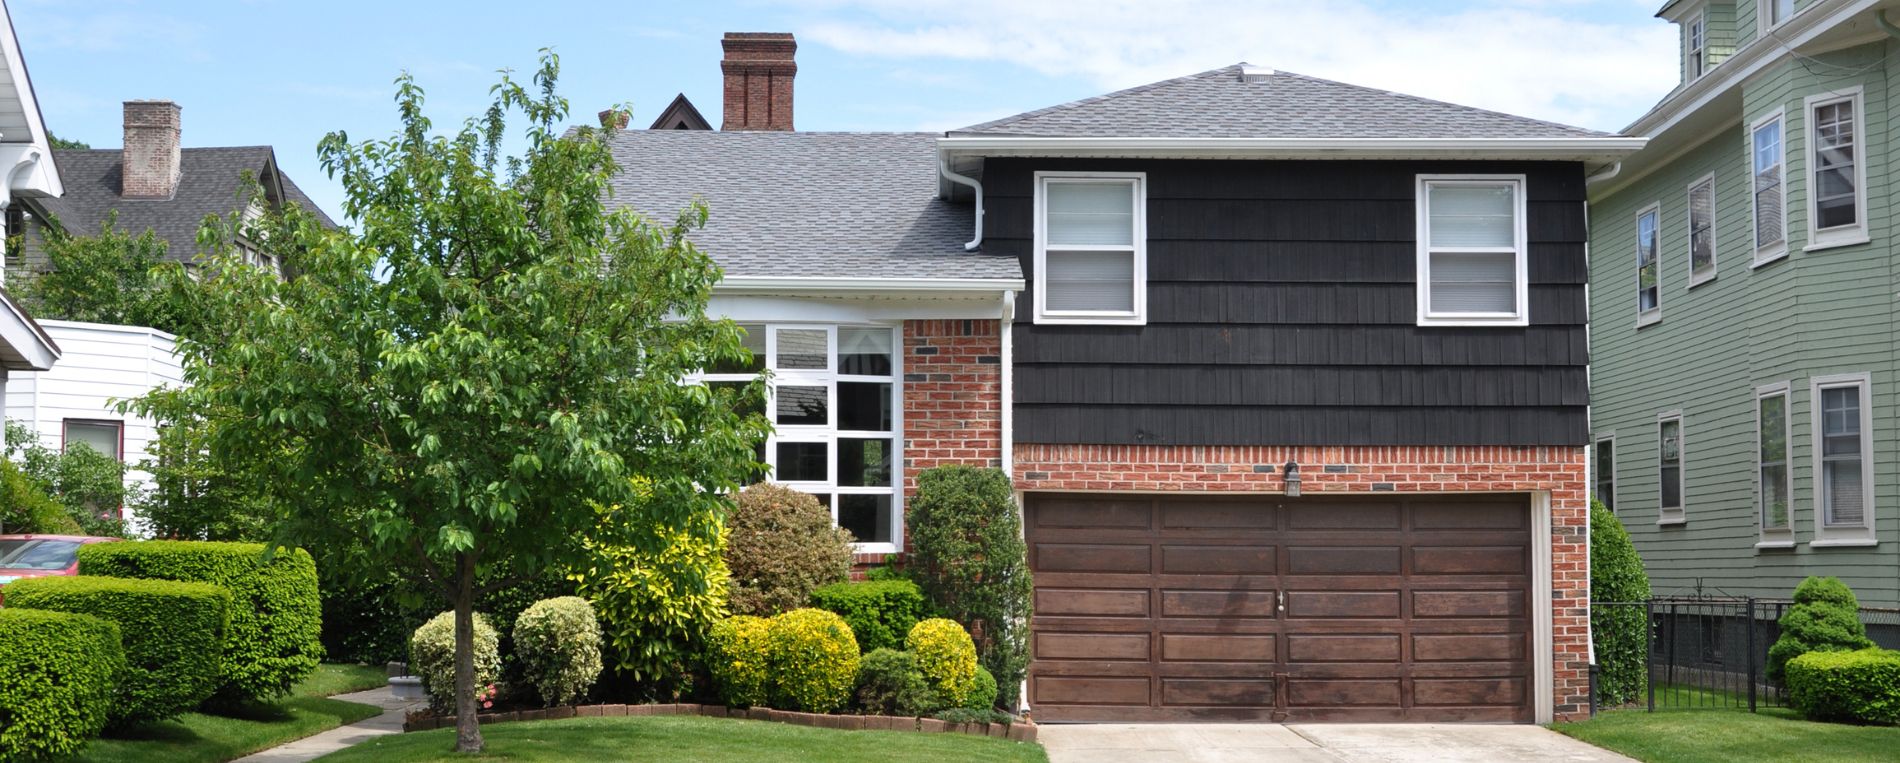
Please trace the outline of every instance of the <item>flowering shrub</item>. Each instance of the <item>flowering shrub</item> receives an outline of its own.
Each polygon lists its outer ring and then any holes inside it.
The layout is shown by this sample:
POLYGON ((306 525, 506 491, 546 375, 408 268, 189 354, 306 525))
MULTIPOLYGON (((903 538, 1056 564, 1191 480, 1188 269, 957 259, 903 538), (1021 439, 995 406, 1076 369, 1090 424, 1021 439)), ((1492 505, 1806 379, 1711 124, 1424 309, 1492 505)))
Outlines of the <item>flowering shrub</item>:
MULTIPOLYGON (((416 630, 410 641, 410 670, 421 678, 430 697, 431 707, 439 713, 453 713, 455 706, 455 612, 446 611, 431 619, 416 630)), ((498 650, 498 634, 481 613, 474 613, 473 652, 476 684, 491 685, 499 676, 501 666, 498 650)))

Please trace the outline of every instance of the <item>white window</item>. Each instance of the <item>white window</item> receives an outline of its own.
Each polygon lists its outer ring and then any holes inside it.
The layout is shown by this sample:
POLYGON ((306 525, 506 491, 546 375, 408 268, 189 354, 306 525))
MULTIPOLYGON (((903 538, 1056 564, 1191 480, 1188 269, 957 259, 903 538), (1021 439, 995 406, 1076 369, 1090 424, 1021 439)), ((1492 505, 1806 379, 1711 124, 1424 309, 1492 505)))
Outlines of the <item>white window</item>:
POLYGON ((742 386, 755 380, 761 371, 771 371, 764 412, 775 428, 764 444, 761 460, 769 466, 769 480, 813 495, 829 507, 837 524, 853 534, 863 552, 895 552, 901 548, 902 498, 895 488, 900 474, 901 389, 897 329, 891 327, 773 324, 744 326, 751 361, 713 368, 697 378, 712 387, 742 386))
POLYGON ((1529 324, 1524 175, 1420 175, 1417 188, 1418 252, 1418 325, 1487 325, 1524 326, 1529 324))
POLYGON ((1757 470, 1758 476, 1757 507, 1762 545, 1792 545, 1791 519, 1792 515, 1790 463, 1790 387, 1786 382, 1759 387, 1756 392, 1757 436, 1757 470))
POLYGON ((1659 321, 1661 317, 1660 306, 1659 230, 1660 210, 1659 204, 1653 204, 1637 214, 1636 227, 1637 299, 1638 327, 1659 321))
POLYGON ((94 451, 107 456, 116 461, 122 461, 123 425, 121 421, 66 419, 63 423, 63 437, 62 450, 70 449, 75 444, 82 443, 88 446, 94 451))
POLYGON ((1685 43, 1685 62, 1687 81, 1693 81, 1706 74, 1706 32, 1705 15, 1697 14, 1684 25, 1685 43))
POLYGON ((1714 178, 1712 173, 1697 180, 1688 187, 1687 200, 1687 212, 1690 271, 1689 286, 1693 287, 1699 284, 1713 279, 1716 275, 1716 241, 1713 217, 1715 201, 1714 178))
POLYGON ((1752 126, 1749 140, 1752 166, 1752 213, 1754 244, 1753 265, 1761 265, 1786 255, 1785 193, 1784 171, 1785 161, 1782 114, 1778 111, 1758 119, 1752 126))
POLYGON ((1682 430, 1682 416, 1679 410, 1660 414, 1658 421, 1658 433, 1659 523, 1672 524, 1686 521, 1684 505, 1683 471, 1684 457, 1682 430))
POLYGON ((1862 134, 1862 89, 1856 87, 1848 90, 1808 97, 1805 101, 1809 124, 1808 181, 1809 249, 1867 243, 1865 159, 1860 149, 1862 134))
POLYGON ((1039 323, 1139 324, 1145 323, 1146 291, 1145 175, 1141 173, 1067 173, 1037 172, 1034 271, 1035 320, 1039 323))
POLYGON ((1594 482, 1595 498, 1603 503, 1606 508, 1615 511, 1615 482, 1614 435, 1606 435, 1596 439, 1594 463, 1595 471, 1594 482))
POLYGON ((1872 439, 1871 434, 1870 375, 1862 373, 1815 377, 1812 381, 1816 534, 1814 545, 1864 545, 1873 543, 1874 509, 1872 439))
POLYGON ((1759 26, 1764 31, 1786 22, 1795 12, 1795 0, 1761 0, 1758 10, 1759 26))

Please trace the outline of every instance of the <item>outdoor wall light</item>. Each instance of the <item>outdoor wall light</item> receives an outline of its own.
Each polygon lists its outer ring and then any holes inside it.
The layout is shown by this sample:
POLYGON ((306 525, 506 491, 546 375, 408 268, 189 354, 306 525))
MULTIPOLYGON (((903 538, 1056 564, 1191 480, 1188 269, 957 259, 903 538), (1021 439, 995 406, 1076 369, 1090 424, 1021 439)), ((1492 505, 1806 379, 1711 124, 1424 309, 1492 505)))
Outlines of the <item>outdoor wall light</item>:
POLYGON ((1284 494, 1288 497, 1299 497, 1301 493, 1301 479, 1297 462, 1290 460, 1283 467, 1284 494))

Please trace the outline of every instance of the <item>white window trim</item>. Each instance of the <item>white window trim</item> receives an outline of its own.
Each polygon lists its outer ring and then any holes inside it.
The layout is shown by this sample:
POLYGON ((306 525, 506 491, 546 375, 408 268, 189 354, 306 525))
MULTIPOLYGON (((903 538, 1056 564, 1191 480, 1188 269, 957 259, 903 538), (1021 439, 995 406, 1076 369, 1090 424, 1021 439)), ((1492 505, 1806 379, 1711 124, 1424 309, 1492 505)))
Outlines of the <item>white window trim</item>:
POLYGON ((1685 213, 1686 231, 1685 241, 1688 254, 1688 271, 1687 288, 1692 289, 1699 285, 1713 280, 1717 277, 1719 262, 1719 237, 1714 217, 1718 208, 1717 192, 1714 173, 1711 172, 1686 185, 1685 197, 1686 205, 1685 213), (1693 196, 1696 188, 1708 184, 1710 196, 1710 216, 1709 225, 1711 254, 1709 267, 1706 273, 1699 275, 1695 272, 1694 253, 1694 242, 1695 236, 1693 196))
POLYGON ((1796 508, 1793 471, 1794 457, 1792 420, 1793 406, 1792 387, 1789 382, 1777 382, 1756 387, 1755 394, 1756 442, 1755 447, 1755 508, 1759 533, 1757 548, 1787 548, 1793 546, 1796 508), (1783 456, 1784 484, 1789 502, 1787 524, 1781 528, 1768 528, 1765 524, 1765 495, 1761 488, 1763 422, 1761 416, 1761 400, 1776 396, 1784 397, 1783 412, 1784 451, 1783 456))
POLYGON ((1655 453, 1658 479, 1658 517, 1657 524, 1671 526, 1687 524, 1687 466, 1686 427, 1683 422, 1684 417, 1680 408, 1659 413, 1656 419, 1655 428, 1657 437, 1658 449, 1655 453), (1679 501, 1672 514, 1666 513, 1672 511, 1662 506, 1661 460, 1662 452, 1661 426, 1670 421, 1676 422, 1678 430, 1678 456, 1677 460, 1679 501))
MULTIPOLYGON (((1033 319, 1035 324, 1126 325, 1145 325, 1147 302, 1146 260, 1147 248, 1146 221, 1146 172, 1094 172, 1038 171, 1034 173, 1035 184, 1033 216, 1033 319), (1047 272, 1046 197, 1048 181, 1106 179, 1132 180, 1133 188, 1133 310, 1129 311, 1095 311, 1051 310, 1046 308, 1047 272)), ((1078 247, 1079 250, 1096 251, 1105 247, 1078 247)))
POLYGON ((1872 414, 1873 402, 1870 374, 1865 372, 1815 376, 1810 381, 1811 433, 1811 481, 1814 494, 1814 540, 1808 544, 1812 547, 1847 546, 1873 546, 1879 543, 1875 535, 1877 500, 1874 477, 1877 467, 1873 452, 1874 435, 1872 414), (1844 526, 1830 527, 1826 525, 1825 488, 1823 452, 1822 390, 1855 386, 1860 389, 1861 449, 1865 525, 1861 527, 1844 526))
POLYGON ((1866 178, 1867 164, 1871 157, 1865 117, 1863 85, 1849 87, 1808 96, 1804 99, 1806 196, 1808 239, 1804 252, 1869 243, 1868 202, 1869 191, 1866 178), (1844 101, 1852 103, 1855 159, 1854 170, 1856 223, 1822 230, 1816 228, 1818 206, 1816 149, 1817 145, 1815 111, 1818 107, 1844 101))
MULTIPOLYGON (((1530 306, 1529 301, 1527 223, 1527 177, 1523 174, 1420 174, 1415 181, 1416 252, 1416 288, 1417 326, 1495 326, 1520 327, 1529 325, 1530 306), (1493 185, 1510 184, 1513 192, 1515 274, 1514 279, 1516 312, 1510 313, 1432 313, 1429 308, 1430 271, 1429 265, 1432 249, 1429 238, 1429 188, 1433 185, 1493 185)), ((1438 249, 1444 251, 1502 253, 1500 248, 1454 248, 1438 249)))
POLYGON ((1685 83, 1691 83, 1708 74, 1709 68, 1707 56, 1708 40, 1708 29, 1706 11, 1698 11, 1686 19, 1682 27, 1684 38, 1683 74, 1685 83))
POLYGON ((1637 317, 1636 326, 1639 328, 1659 322, 1662 317, 1664 283, 1662 261, 1663 250, 1662 221, 1660 202, 1652 202, 1635 214, 1634 241, 1635 251, 1640 251, 1641 243, 1640 234, 1641 220, 1648 215, 1654 215, 1656 220, 1655 236, 1656 302, 1656 306, 1645 311, 1641 306, 1641 296, 1643 289, 1641 279, 1642 267, 1639 259, 1635 274, 1637 290, 1636 294, 1637 317))
POLYGON ((1777 28, 1786 23, 1802 10, 1797 3, 1793 4, 1788 15, 1778 20, 1771 20, 1773 16, 1773 9, 1777 0, 1758 0, 1757 7, 1757 37, 1762 36, 1764 32, 1777 28))
POLYGON ((1787 156, 1787 133, 1784 109, 1779 108, 1756 119, 1751 125, 1745 136, 1746 165, 1749 176, 1750 241, 1754 251, 1751 268, 1758 267, 1785 258, 1788 253, 1787 156), (1759 211, 1755 202, 1755 185, 1757 181, 1754 163, 1755 139, 1757 131, 1772 122, 1779 125, 1780 133, 1777 161, 1781 176, 1779 187, 1781 216, 1780 223, 1780 240, 1763 246, 1755 245, 1756 233, 1759 229, 1759 211))
POLYGON ((1603 502, 1613 513, 1617 513, 1615 497, 1618 490, 1615 471, 1616 459, 1615 431, 1613 430, 1595 437, 1590 455, 1593 463, 1593 481, 1590 487, 1593 497, 1602 501, 1602 493, 1598 488, 1603 483, 1602 464, 1597 454, 1603 444, 1608 444, 1612 455, 1612 466, 1609 476, 1609 500, 1603 502))

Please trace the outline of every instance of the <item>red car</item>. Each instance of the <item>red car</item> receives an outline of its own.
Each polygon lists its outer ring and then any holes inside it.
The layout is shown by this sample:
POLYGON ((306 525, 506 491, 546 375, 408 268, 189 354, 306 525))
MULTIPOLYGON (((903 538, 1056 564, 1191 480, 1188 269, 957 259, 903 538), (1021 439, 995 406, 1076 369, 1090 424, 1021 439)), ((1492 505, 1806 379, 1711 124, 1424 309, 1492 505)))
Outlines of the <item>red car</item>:
POLYGON ((76 555, 80 546, 95 543, 116 541, 121 539, 108 537, 24 534, 20 535, 0 535, 0 586, 23 578, 64 575, 76 575, 78 566, 76 555))

